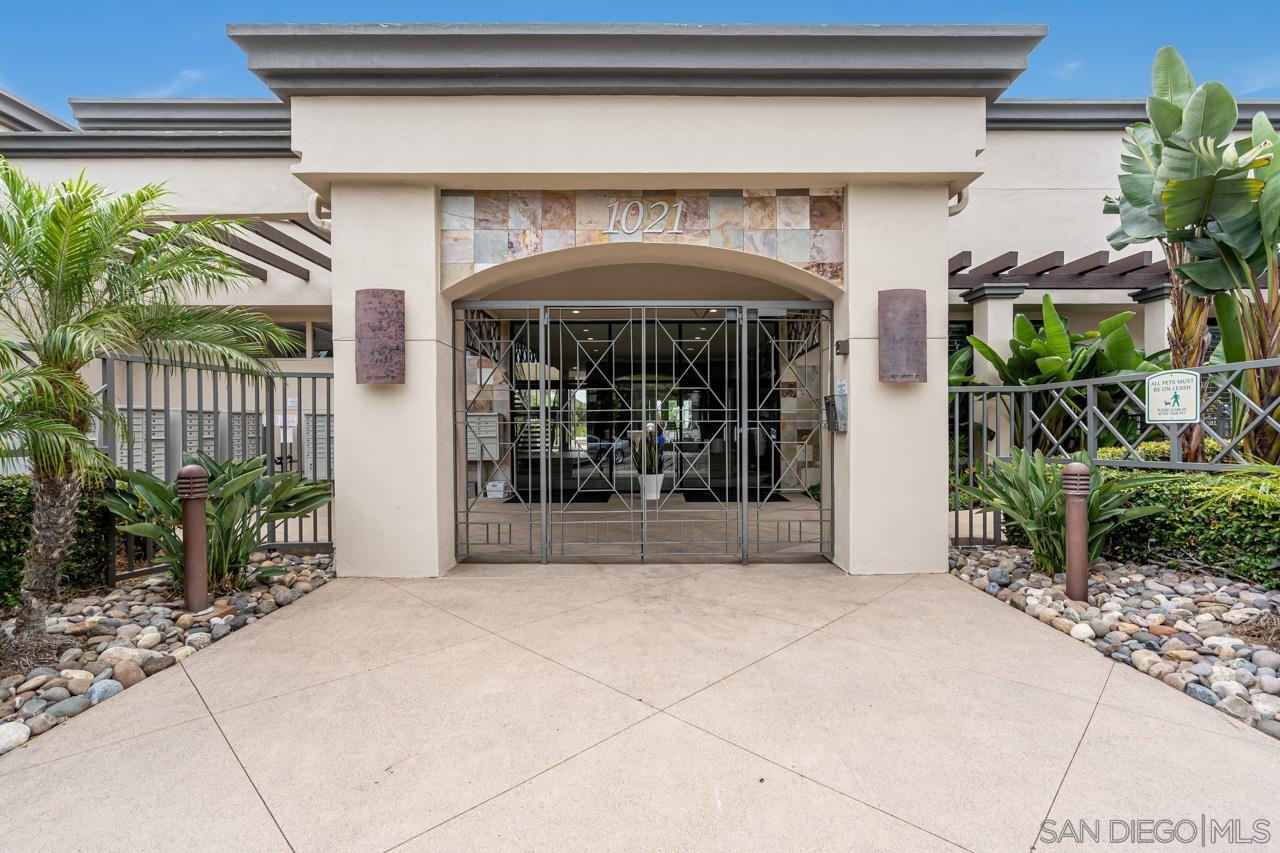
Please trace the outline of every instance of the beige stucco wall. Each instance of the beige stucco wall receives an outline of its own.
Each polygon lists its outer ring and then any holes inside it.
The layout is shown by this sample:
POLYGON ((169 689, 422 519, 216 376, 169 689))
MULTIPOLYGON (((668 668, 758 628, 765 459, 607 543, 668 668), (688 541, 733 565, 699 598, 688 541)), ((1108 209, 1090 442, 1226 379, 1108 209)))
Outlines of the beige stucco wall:
MULTIPOLYGON (((1101 196, 1113 192, 1120 132, 986 131, 980 99, 558 97, 294 98, 294 145, 301 159, 120 159, 19 161, 30 174, 48 181, 81 171, 117 191, 166 180, 180 213, 297 214, 314 187, 333 205, 333 247, 299 236, 333 254, 333 274, 315 270, 309 283, 272 269, 269 280, 229 294, 225 302, 258 306, 284 321, 334 317, 336 379, 336 455, 343 460, 335 510, 344 574, 438 575, 453 565, 450 304, 438 278, 438 189, 665 188, 846 186, 847 291, 834 291, 836 336, 851 339, 851 355, 836 362, 854 392, 849 433, 835 438, 836 562, 850 572, 935 571, 945 566, 945 352, 947 315, 968 316, 971 309, 946 289, 945 259, 957 251, 972 250, 976 263, 1013 248, 1026 259, 1060 249, 1070 258, 1103 249, 1112 223, 1101 212, 1101 196), (352 309, 356 288, 399 287, 406 290, 408 381, 402 388, 355 385, 352 309), (876 382, 876 293, 892 287, 918 287, 927 291, 930 383, 919 386, 886 386, 876 382), (948 196, 972 181, 969 207, 956 218, 945 217, 948 196)), ((756 295, 797 284, 731 262, 682 270, 670 280, 688 298, 756 295)), ((517 298, 528 279, 575 294, 593 288, 596 272, 565 272, 570 261, 549 254, 515 278, 492 272, 456 293, 517 298)), ((1079 328, 1133 304, 1123 292, 1062 292, 1054 296, 1079 328)), ((611 282, 619 298, 646 272, 632 265, 611 282)), ((646 258, 593 259, 591 268, 646 263, 646 258)), ((1019 298, 1014 309, 1038 313, 1038 292, 1019 298)))
MULTIPOLYGON (((669 188, 846 186, 847 290, 833 290, 835 335, 851 338, 852 354, 836 364, 836 375, 848 378, 856 409, 849 432, 834 441, 837 564, 852 572, 942 571, 946 567, 945 383, 947 199, 977 173, 976 154, 984 140, 984 107, 979 99, 666 98, 296 98, 292 101, 298 177, 330 198, 333 209, 336 437, 343 474, 338 480, 337 527, 345 573, 400 576, 441 574, 453 564, 449 302, 441 291, 437 258, 439 188, 669 188), (406 384, 400 388, 355 385, 352 312, 355 289, 370 286, 402 288, 406 294, 406 384), (887 387, 877 382, 877 291, 901 286, 927 291, 930 377, 926 384, 887 387)), ((541 255, 535 279, 557 274, 558 259, 571 266, 577 250, 541 255)), ((464 281, 455 286, 469 297, 515 294, 511 280, 478 293, 464 281)))
POLYGON ((828 186, 852 180, 968 183, 976 174, 974 156, 983 143, 984 102, 976 98, 737 98, 691 97, 488 96, 484 97, 299 97, 292 100, 294 148, 303 155, 294 173, 322 192, 336 176, 395 181, 415 177, 443 187, 478 189, 667 188, 828 186))

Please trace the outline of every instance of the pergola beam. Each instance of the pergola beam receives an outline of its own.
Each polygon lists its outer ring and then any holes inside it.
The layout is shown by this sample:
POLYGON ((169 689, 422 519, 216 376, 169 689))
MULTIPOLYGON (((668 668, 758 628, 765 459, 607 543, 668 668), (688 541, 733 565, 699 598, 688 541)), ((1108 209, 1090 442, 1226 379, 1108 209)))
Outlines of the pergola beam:
POLYGON ((972 253, 969 251, 963 251, 954 255, 949 259, 948 266, 948 275, 955 275, 970 266, 972 262, 972 253))
POLYGON ((228 246, 236 251, 258 260, 281 271, 295 276, 305 281, 310 281, 310 270, 241 237, 232 235, 229 240, 228 246))
POLYGON ((326 270, 331 270, 331 260, 329 256, 261 220, 249 224, 248 229, 254 233, 275 244, 309 261, 326 270))
POLYGON ((331 236, 329 232, 314 225, 307 216, 303 215, 298 217, 293 217, 288 220, 289 221, 326 243, 331 243, 331 236))
POLYGON ((986 262, 970 268, 967 274, 973 277, 994 276, 1005 272, 1016 266, 1018 262, 1018 253, 1014 251, 1009 251, 986 262))
POLYGON ((1017 253, 1010 251, 976 266, 971 266, 971 252, 962 252, 949 259, 949 288, 955 290, 968 291, 984 285, 1003 286, 1020 286, 1038 289, 1094 289, 1101 290, 1147 288, 1169 281, 1169 268, 1166 260, 1152 261, 1152 252, 1140 252, 1113 259, 1108 251, 1094 252, 1066 263, 1063 251, 1051 252, 1021 264, 1017 264, 1017 253))
POLYGON ((1065 261, 1065 254, 1061 251, 1054 251, 1046 254, 1013 268, 1008 271, 1011 276, 1036 276, 1061 267, 1065 261))

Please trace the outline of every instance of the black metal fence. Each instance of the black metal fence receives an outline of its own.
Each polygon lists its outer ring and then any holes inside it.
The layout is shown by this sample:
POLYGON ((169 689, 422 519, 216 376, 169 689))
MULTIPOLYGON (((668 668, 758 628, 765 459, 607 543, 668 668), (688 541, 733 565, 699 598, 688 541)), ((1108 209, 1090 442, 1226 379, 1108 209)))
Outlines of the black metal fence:
POLYGON ((1027 386, 955 386, 949 390, 949 436, 951 535, 954 543, 1000 543, 1003 537, 1000 513, 984 511, 966 492, 991 458, 1008 459, 1011 448, 1043 452, 1048 459, 1059 463, 1082 451, 1102 466, 1214 472, 1261 460, 1273 461, 1280 444, 1280 358, 1199 367, 1202 419, 1196 424, 1153 424, 1146 421, 1145 374, 1130 374, 1105 378, 1027 386))
MULTIPOLYGON (((263 376, 212 366, 152 360, 139 356, 119 355, 100 359, 85 380, 100 393, 105 406, 118 414, 120 423, 99 425, 96 442, 122 469, 144 471, 171 482, 187 456, 199 450, 216 459, 241 461, 265 455, 269 474, 294 470, 310 481, 334 480, 333 427, 333 382, 332 373, 283 371, 263 376)), ((302 517, 274 523, 263 531, 263 547, 324 551, 333 547, 332 503, 302 517)), ((151 543, 126 537, 117 562, 108 568, 109 584, 153 573, 151 543)))

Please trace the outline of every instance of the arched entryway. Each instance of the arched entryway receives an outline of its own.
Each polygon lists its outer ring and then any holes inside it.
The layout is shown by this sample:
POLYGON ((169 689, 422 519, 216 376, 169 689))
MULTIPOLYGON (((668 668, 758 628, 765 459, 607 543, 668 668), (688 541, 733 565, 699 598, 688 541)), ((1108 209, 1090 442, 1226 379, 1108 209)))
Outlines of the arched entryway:
POLYGON ((835 285, 774 260, 693 246, 586 246, 511 262, 476 274, 445 291, 466 296, 454 302, 457 557, 461 559, 638 560, 825 558, 833 547, 829 440, 823 428, 823 400, 831 385, 831 338, 828 293, 835 285))

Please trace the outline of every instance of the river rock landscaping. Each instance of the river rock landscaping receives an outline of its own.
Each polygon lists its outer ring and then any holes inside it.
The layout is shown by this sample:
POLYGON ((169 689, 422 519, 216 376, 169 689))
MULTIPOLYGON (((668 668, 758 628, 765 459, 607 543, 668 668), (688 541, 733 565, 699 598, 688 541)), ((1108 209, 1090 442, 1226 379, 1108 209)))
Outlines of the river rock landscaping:
POLYGON ((88 595, 49 606, 45 633, 64 637, 66 644, 48 664, 0 678, 0 755, 24 745, 28 741, 96 705, 319 588, 335 576, 330 555, 297 556, 275 552, 253 554, 249 568, 258 573, 259 583, 233 594, 216 597, 210 609, 197 614, 185 610, 182 595, 166 575, 157 575, 118 587, 102 595, 88 595))
POLYGON ((1071 601, 1065 594, 1065 575, 1050 576, 1039 572, 1030 552, 1019 547, 953 547, 949 561, 950 571, 971 585, 1113 658, 1271 735, 1280 739, 1280 653, 1273 646, 1280 645, 1280 590, 1269 590, 1245 581, 1183 571, 1155 564, 1096 561, 1091 568, 1089 602, 1071 601))

